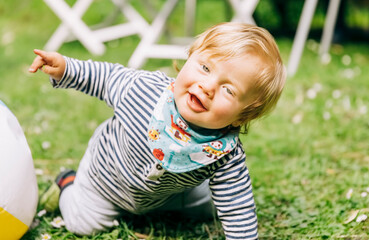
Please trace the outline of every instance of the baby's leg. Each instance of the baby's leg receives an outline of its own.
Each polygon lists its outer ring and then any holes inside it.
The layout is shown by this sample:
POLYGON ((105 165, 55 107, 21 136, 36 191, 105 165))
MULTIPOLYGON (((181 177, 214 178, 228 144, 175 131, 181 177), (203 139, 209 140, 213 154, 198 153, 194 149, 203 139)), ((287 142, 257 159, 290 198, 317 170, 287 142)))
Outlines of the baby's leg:
POLYGON ((119 209, 100 195, 90 182, 88 175, 88 166, 90 154, 86 153, 80 164, 74 183, 65 189, 60 196, 59 207, 63 217, 67 229, 72 232, 79 235, 91 235, 114 226, 113 220, 119 217, 119 209))
POLYGON ((193 218, 210 219, 214 218, 215 214, 215 208, 212 201, 211 196, 211 192, 209 186, 209 181, 207 180, 200 185, 192 189, 187 190, 184 192, 177 195, 167 203, 158 209, 158 211, 178 211, 182 214, 189 217, 193 218))
POLYGON ((188 216, 198 217, 202 219, 213 219, 216 214, 216 210, 211 197, 211 192, 209 186, 209 180, 207 180, 200 185, 192 189, 188 190, 184 192, 184 205, 183 210, 188 216))
POLYGON ((59 207, 62 214, 67 229, 72 232, 79 235, 90 235, 105 230, 114 226, 113 222, 119 215, 119 209, 100 195, 90 182, 88 175, 88 160, 89 154, 86 153, 79 166, 76 177, 73 184, 66 188, 61 194, 59 202, 59 207))
POLYGON ((73 184, 65 188, 62 192, 59 202, 59 207, 63 217, 67 229, 72 232, 79 235, 91 235, 114 226, 114 220, 119 217, 120 209, 104 198, 94 187, 91 183, 88 174, 89 165, 91 161, 91 144, 101 129, 101 127, 96 130, 94 135, 91 139, 85 154, 81 161, 73 184))

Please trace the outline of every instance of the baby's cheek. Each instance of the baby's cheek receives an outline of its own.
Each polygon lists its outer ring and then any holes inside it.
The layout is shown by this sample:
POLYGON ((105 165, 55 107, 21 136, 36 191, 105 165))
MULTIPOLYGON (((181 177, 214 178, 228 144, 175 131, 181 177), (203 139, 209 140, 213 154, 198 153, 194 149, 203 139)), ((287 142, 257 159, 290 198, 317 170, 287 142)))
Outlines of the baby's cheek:
POLYGON ((215 106, 217 114, 221 114, 222 117, 227 117, 236 113, 236 109, 234 104, 230 103, 229 103, 226 101, 219 101, 219 102, 215 104, 215 106))
POLYGON ((241 110, 238 110, 238 107, 234 104, 218 104, 218 106, 216 110, 214 112, 215 115, 218 116, 220 121, 228 122, 230 124, 233 122, 237 120, 241 113, 241 110))

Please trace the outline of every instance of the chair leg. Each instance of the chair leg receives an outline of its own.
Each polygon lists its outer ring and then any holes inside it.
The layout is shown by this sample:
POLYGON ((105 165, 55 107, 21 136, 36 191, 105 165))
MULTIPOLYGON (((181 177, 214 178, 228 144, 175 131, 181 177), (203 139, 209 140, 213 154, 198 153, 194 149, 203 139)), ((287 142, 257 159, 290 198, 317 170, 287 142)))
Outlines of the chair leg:
POLYGON ((297 29, 288 63, 287 71, 288 75, 292 76, 296 73, 303 51, 308 34, 310 27, 311 21, 315 12, 316 7, 317 3, 318 0, 305 0, 305 1, 302 12, 297 29))
MULTIPOLYGON (((70 37, 71 33, 69 29, 68 25, 62 22, 62 23, 53 34, 46 44, 44 48, 45 50, 50 51, 56 51, 60 48, 63 43, 67 41, 68 37, 70 37)), ((73 5, 72 10, 76 16, 80 17, 84 16, 83 15, 87 10, 91 4, 93 0, 79 0, 73 5)))
POLYGON ((104 44, 95 37, 92 32, 81 19, 69 6, 69 5, 62 0, 44 0, 45 2, 62 21, 69 29, 89 51, 93 54, 100 55, 105 52, 105 48, 104 44))
POLYGON ((321 41, 319 52, 320 55, 322 56, 327 53, 328 53, 332 40, 333 36, 338 13, 339 10, 340 0, 330 0, 328 8, 327 15, 324 26, 321 41))
POLYGON ((194 36, 195 32, 194 28, 195 24, 196 12, 196 6, 197 0, 186 0, 185 13, 185 32, 186 36, 194 36))
MULTIPOLYGON (((54 33, 47 43, 44 48, 49 51, 57 51, 63 43, 68 41, 79 40, 92 54, 100 55, 105 52, 104 42, 124 37, 129 35, 138 34, 142 37, 146 34, 150 25, 126 0, 112 0, 113 4, 117 7, 118 13, 122 13, 127 18, 128 22, 111 26, 107 26, 108 22, 89 27, 81 19, 83 15, 87 10, 93 1, 94 0, 77 0, 75 4, 71 7, 62 0, 43 0, 63 22, 54 33)), ((115 13, 109 18, 113 19, 115 13)))
POLYGON ((252 16, 258 3, 259 3, 259 0, 229 0, 230 3, 235 13, 234 17, 233 17, 232 21, 237 22, 242 22, 251 24, 256 25, 256 24, 252 16))
POLYGON ((129 23, 134 23, 137 33, 142 37, 145 35, 150 25, 149 24, 131 5, 126 2, 128 1, 116 0, 112 0, 113 3, 120 9, 122 13, 127 19, 129 23))
POLYGON ((174 9, 178 2, 178 0, 168 0, 164 5, 159 13, 141 40, 139 44, 133 53, 128 63, 128 66, 134 68, 138 68, 142 66, 146 60, 148 55, 147 52, 152 48, 153 48, 158 39, 162 33, 164 29, 167 19, 174 9))

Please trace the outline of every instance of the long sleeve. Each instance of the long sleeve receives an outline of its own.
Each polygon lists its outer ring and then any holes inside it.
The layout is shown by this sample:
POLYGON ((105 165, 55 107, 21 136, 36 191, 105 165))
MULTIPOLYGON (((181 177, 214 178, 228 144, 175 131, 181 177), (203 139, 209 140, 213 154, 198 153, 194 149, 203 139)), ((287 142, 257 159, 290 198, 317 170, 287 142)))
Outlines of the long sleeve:
POLYGON ((64 57, 66 61, 66 68, 62 79, 58 82, 53 79, 50 81, 55 88, 73 88, 86 94, 97 98, 106 102, 108 106, 115 108, 123 96, 127 87, 140 71, 138 71, 125 67, 121 65, 104 62, 96 62, 91 60, 85 61, 64 57))
POLYGON ((213 196, 213 200, 217 210, 220 219, 222 223, 226 239, 258 239, 257 226, 257 219, 255 209, 255 205, 252 190, 251 182, 248 170, 245 164, 245 154, 241 144, 235 151, 233 158, 229 160, 226 164, 216 171, 209 183, 213 196))

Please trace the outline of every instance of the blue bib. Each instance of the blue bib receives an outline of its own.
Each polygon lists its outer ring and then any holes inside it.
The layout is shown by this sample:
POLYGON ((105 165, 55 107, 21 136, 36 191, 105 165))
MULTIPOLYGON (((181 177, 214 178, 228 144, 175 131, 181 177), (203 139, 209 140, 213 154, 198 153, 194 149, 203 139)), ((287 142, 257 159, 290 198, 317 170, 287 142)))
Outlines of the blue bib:
POLYGON ((208 129, 202 129, 199 131, 194 131, 179 114, 174 103, 173 86, 172 84, 165 89, 154 110, 153 115, 150 121, 148 132, 148 141, 150 149, 154 156, 162 167, 166 170, 177 173, 190 171, 212 163, 223 157, 234 149, 238 141, 238 133, 234 132, 208 129))

